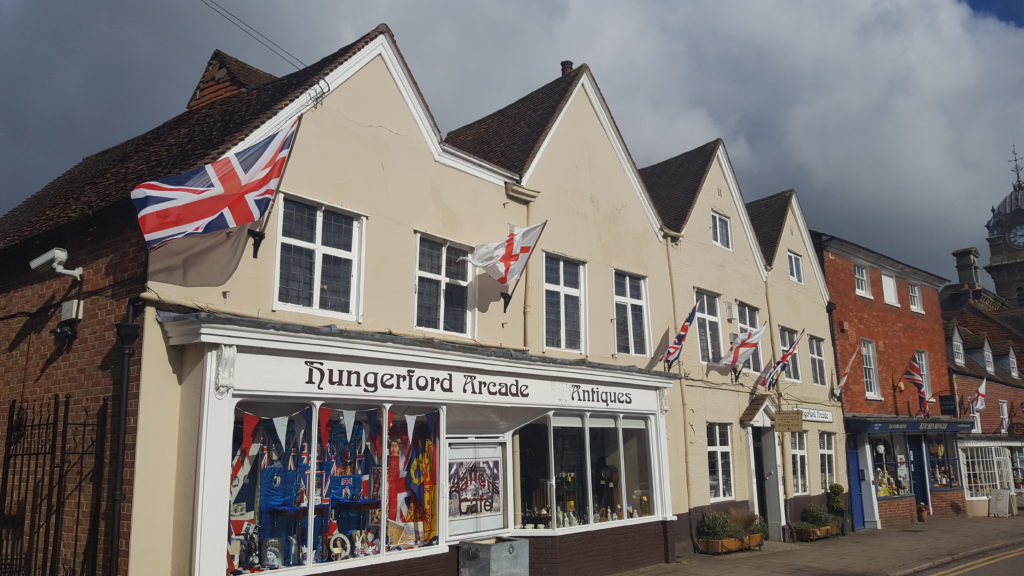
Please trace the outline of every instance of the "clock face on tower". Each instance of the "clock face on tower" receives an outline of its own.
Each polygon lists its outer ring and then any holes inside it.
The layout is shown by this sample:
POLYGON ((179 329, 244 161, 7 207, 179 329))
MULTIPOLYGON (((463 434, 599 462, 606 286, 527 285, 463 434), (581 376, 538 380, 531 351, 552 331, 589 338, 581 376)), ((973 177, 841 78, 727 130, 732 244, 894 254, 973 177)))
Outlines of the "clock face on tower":
POLYGON ((1024 225, 1019 225, 1011 229, 1007 235, 1007 239, 1011 245, 1017 248, 1024 248, 1024 225))

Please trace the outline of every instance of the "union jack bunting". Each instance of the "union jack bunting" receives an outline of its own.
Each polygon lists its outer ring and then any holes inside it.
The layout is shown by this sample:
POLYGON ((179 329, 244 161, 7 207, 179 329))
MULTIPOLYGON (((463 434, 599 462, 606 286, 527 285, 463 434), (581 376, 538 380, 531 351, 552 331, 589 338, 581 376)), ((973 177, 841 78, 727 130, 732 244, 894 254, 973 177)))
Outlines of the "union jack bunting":
POLYGON ((658 360, 665 363, 665 370, 670 370, 672 366, 678 359, 681 353, 682 347, 695 316, 697 309, 697 303, 692 308, 681 327, 679 332, 674 340, 666 349, 658 360))
POLYGON ((280 182, 296 132, 298 118, 286 127, 251 146, 233 154, 229 154, 205 166, 183 173, 138 185, 132 192, 131 196, 147 246, 151 252, 177 238, 232 228, 259 220, 268 209, 280 182))
POLYGON ((913 385, 917 388, 919 404, 919 415, 923 415, 926 413, 927 401, 927 396, 925 392, 925 383, 923 378, 922 371, 917 359, 917 355, 913 354, 909 363, 901 379, 902 381, 913 385))
POLYGON ((758 379, 757 385, 762 387, 769 391, 773 389, 776 381, 788 365, 800 342, 804 334, 804 329, 799 334, 789 347, 783 353, 779 359, 771 368, 758 379))

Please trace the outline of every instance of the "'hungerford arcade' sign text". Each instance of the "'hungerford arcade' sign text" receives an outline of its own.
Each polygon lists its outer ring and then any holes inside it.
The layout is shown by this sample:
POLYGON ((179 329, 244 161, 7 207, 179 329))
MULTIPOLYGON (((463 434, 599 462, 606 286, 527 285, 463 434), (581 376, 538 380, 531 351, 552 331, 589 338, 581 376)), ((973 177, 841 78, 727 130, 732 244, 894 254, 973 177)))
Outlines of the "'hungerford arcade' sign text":
POLYGON ((519 371, 518 366, 509 366, 490 374, 437 369, 432 366, 399 366, 355 360, 338 362, 260 354, 240 354, 234 365, 234 389, 239 392, 250 391, 303 395, 372 396, 390 399, 431 400, 442 402, 492 403, 560 407, 587 407, 629 412, 655 412, 658 408, 658 391, 656 386, 619 385, 614 382, 615 374, 610 375, 608 381, 568 381, 555 369, 549 374, 535 370, 519 371))

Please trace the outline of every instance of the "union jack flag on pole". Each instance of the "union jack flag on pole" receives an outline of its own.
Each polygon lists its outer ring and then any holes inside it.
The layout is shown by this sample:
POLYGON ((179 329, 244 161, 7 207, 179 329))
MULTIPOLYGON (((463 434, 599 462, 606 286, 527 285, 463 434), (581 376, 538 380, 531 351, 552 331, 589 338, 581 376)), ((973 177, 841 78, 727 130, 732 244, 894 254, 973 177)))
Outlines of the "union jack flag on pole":
POLYGON ((150 251, 155 251, 171 241, 191 235, 208 233, 236 227, 259 220, 268 209, 280 182, 296 132, 298 118, 284 128, 253 145, 233 154, 229 154, 209 164, 188 172, 141 184, 132 191, 131 196, 145 240, 150 251))
POLYGON ((901 379, 903 381, 912 384, 917 388, 919 404, 919 415, 925 415, 926 411, 928 398, 925 392, 925 384, 921 367, 918 362, 916 354, 913 354, 909 363, 901 379))
POLYGON ((658 360, 665 363, 665 371, 670 370, 672 366, 679 358, 683 344, 687 336, 690 327, 695 317, 697 309, 697 304, 694 305, 686 318, 673 342, 669 345, 658 360))
POLYGON ((804 334, 804 330, 803 329, 792 343, 783 353, 777 362, 765 373, 759 378, 756 384, 764 388, 769 391, 774 388, 775 382, 782 373, 786 369, 804 334))

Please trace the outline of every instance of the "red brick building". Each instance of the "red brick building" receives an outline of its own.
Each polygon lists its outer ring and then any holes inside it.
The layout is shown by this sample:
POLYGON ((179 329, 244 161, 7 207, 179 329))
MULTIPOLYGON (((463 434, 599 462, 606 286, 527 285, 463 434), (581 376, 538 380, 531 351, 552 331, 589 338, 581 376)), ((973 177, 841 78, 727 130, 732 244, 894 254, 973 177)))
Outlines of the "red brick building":
POLYGON ((946 280, 856 244, 826 234, 814 233, 815 242, 834 308, 832 314, 834 341, 840 375, 850 366, 841 394, 844 412, 853 528, 879 528, 911 524, 920 510, 943 517, 964 514, 964 493, 956 455, 956 431, 970 428, 970 420, 958 418, 954 395, 945 366, 946 349, 938 291, 946 280), (920 372, 920 385, 916 385, 908 372, 920 372))
POLYGON ((968 515, 1007 514, 1005 509, 997 509, 1002 499, 992 497, 996 490, 1017 494, 1016 505, 1024 504, 1024 384, 1018 365, 1018 351, 1024 350, 1024 312, 980 285, 977 264, 977 249, 957 250, 958 283, 944 288, 942 298, 948 353, 948 370, 963 415, 974 420, 973 430, 959 434, 959 454, 964 470, 968 515))

